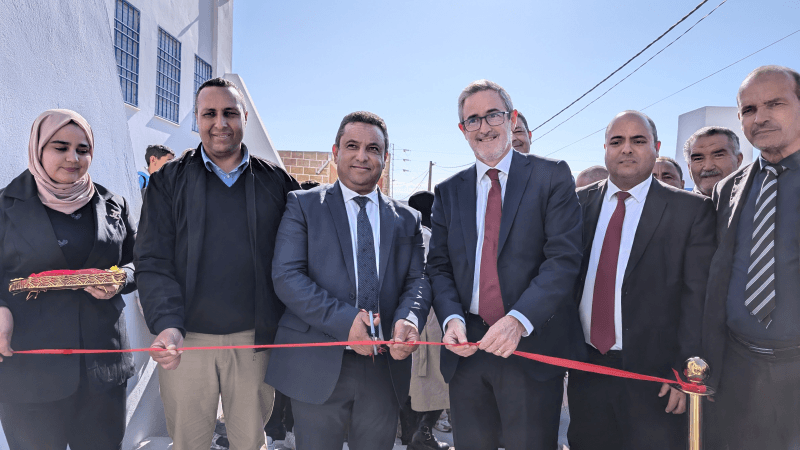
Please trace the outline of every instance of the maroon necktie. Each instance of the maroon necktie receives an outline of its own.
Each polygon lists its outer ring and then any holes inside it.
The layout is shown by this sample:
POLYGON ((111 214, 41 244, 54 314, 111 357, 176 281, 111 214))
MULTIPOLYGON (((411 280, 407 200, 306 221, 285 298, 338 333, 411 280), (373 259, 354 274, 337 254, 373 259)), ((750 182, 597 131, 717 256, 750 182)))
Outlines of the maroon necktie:
POLYGON ((591 328, 591 342, 602 354, 606 354, 616 342, 614 314, 615 304, 615 291, 617 268, 623 223, 625 216, 625 205, 624 200, 631 195, 627 192, 621 191, 616 194, 618 203, 612 215, 607 227, 597 268, 592 303, 591 328))
POLYGON ((491 187, 488 196, 485 214, 484 237, 481 255, 479 289, 479 314, 487 324, 492 325, 505 315, 499 282, 497 266, 498 244, 502 210, 502 200, 501 187, 498 176, 500 172, 496 169, 489 169, 486 173, 491 181, 491 187))

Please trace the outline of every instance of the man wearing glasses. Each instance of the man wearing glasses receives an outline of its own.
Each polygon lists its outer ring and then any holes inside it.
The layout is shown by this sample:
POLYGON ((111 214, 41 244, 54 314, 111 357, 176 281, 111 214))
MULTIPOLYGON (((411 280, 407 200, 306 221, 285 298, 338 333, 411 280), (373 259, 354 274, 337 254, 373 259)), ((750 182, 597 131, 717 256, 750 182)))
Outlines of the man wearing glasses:
POLYGON ((492 81, 480 80, 469 85, 458 98, 459 127, 476 156, 476 164, 437 185, 432 213, 432 235, 428 257, 428 269, 434 294, 434 308, 445 332, 443 340, 449 351, 441 352, 441 372, 449 386, 456 448, 463 450, 497 448, 501 429, 506 450, 555 449, 565 370, 516 357, 508 358, 516 350, 573 359, 585 356, 577 310, 571 297, 581 262, 581 213, 568 164, 512 151, 512 132, 518 119, 507 91, 492 81), (467 342, 480 342, 479 346, 457 346, 467 342))
POLYGON ((513 131, 512 147, 517 151, 524 154, 530 153, 531 141, 532 132, 529 129, 526 118, 524 117, 522 113, 517 112, 517 121, 513 131))

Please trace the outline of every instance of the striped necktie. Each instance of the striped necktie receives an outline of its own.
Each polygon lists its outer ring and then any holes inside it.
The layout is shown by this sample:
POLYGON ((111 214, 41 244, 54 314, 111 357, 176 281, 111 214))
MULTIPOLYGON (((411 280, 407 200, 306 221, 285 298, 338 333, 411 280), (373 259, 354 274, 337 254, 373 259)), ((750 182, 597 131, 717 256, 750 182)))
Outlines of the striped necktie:
POLYGON ((745 291, 745 305, 751 314, 765 327, 769 327, 772 321, 771 312, 776 308, 775 293, 775 251, 774 253, 778 177, 784 169, 781 165, 767 164, 764 168, 766 175, 756 202, 756 208, 750 254, 750 265, 748 269, 748 280, 745 291))

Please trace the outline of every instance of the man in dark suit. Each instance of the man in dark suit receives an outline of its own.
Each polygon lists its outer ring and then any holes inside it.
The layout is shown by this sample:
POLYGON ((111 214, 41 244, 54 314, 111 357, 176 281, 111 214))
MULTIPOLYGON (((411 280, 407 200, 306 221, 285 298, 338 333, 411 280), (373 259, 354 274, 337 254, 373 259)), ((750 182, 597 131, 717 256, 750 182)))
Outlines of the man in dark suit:
MULTIPOLYGON (((278 324, 276 344, 370 340, 370 312, 375 314, 374 324, 378 338, 400 342, 417 341, 430 309, 430 286, 424 274, 423 243, 419 213, 381 194, 376 186, 387 160, 388 135, 384 121, 373 113, 357 112, 345 116, 340 125, 333 148, 339 179, 335 184, 290 194, 278 234, 272 272, 276 292, 288 308, 278 324)), ((391 449, 394 443, 400 401, 408 397, 411 361, 408 357, 417 346, 393 344, 388 352, 374 353, 374 346, 322 347, 303 349, 275 349, 266 376, 267 382, 292 399, 297 450, 341 450, 347 429, 350 449, 391 449)))
POLYGON ((713 419, 729 449, 800 449, 800 301, 800 266, 798 262, 800 250, 800 109, 800 73, 786 67, 763 66, 750 73, 739 88, 737 99, 739 117, 745 136, 761 153, 759 158, 716 184, 712 196, 717 209, 717 239, 719 247, 712 260, 703 325, 703 343, 712 371, 711 384, 718 387, 713 419))
MULTIPOLYGON (((616 116, 607 127, 604 146, 609 178, 579 189, 578 195, 583 213, 584 256, 577 285, 577 299, 590 363, 665 378, 674 378, 671 368, 682 370, 685 359, 698 354, 700 349, 700 327, 708 268, 714 249, 714 211, 709 200, 661 183, 651 176, 660 146, 655 125, 649 117, 637 111, 624 111, 616 116)), ((660 386, 648 381, 636 381, 571 370, 568 389, 571 421, 568 436, 571 449, 684 449, 685 439, 685 394, 665 384, 660 386)))
POLYGON ((157 336, 152 345, 151 357, 159 364, 159 380, 169 432, 176 450, 210 447, 221 395, 228 439, 233 448, 259 449, 265 442, 263 429, 272 408, 274 392, 263 380, 269 357, 267 352, 254 352, 248 349, 195 351, 182 354, 180 347, 271 344, 284 307, 273 290, 270 274, 275 238, 288 192, 299 188, 297 182, 278 166, 250 154, 243 142, 247 115, 242 94, 230 81, 215 77, 201 85, 196 94, 195 105, 201 144, 152 175, 143 204, 138 238, 134 250, 136 273, 142 307, 150 331, 157 336))
POLYGON ((458 98, 459 127, 476 156, 476 164, 437 185, 432 213, 432 235, 428 258, 428 269, 434 293, 434 309, 445 331, 444 340, 449 351, 441 351, 441 372, 449 385, 455 445, 459 450, 497 448, 501 429, 507 450, 523 450, 556 448, 564 369, 515 357, 506 359, 516 350, 570 358, 579 357, 580 328, 572 299, 574 282, 580 266, 581 250, 580 234, 581 214, 568 164, 512 151, 512 133, 518 116, 506 91, 494 82, 482 80, 471 83, 458 98), (480 347, 456 345, 480 340, 480 347))

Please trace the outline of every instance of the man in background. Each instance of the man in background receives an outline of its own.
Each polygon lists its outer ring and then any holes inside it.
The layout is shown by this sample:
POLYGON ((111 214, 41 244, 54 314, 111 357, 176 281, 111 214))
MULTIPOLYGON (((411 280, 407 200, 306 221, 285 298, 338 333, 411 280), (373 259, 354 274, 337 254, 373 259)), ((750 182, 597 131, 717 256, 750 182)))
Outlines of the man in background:
POLYGON ((138 176, 139 186, 143 196, 143 193, 149 183, 149 176, 160 169, 166 163, 174 159, 175 155, 173 151, 169 147, 162 145, 151 145, 146 148, 145 156, 147 163, 146 171, 139 171, 138 176))
POLYGON ((525 154, 531 153, 530 152, 532 132, 529 130, 527 122, 524 116, 518 112, 517 117, 517 122, 512 134, 512 147, 519 152, 525 154))
POLYGON ((682 170, 679 165, 674 159, 664 156, 659 156, 656 161, 652 171, 653 176, 658 180, 666 184, 682 190, 684 189, 685 182, 683 178, 682 170))
POLYGON ((583 170, 576 178, 576 188, 581 188, 594 183, 608 178, 608 170, 604 166, 596 165, 583 170))
POLYGON ((712 126, 703 128, 695 132, 684 144, 684 157, 689 167, 690 176, 695 184, 693 192, 707 197, 711 196, 715 184, 735 171, 740 167, 743 157, 741 153, 739 139, 735 132, 725 127, 712 126))

